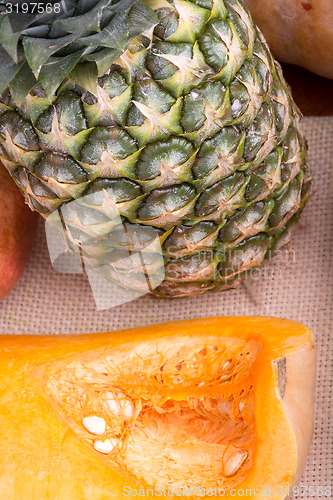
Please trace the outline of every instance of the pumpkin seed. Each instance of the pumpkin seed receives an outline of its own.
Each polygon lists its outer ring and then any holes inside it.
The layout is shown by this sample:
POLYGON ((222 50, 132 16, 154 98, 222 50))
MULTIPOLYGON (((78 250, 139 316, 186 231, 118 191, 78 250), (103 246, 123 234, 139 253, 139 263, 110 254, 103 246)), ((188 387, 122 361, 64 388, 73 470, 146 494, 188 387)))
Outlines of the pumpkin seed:
POLYGON ((93 444, 94 449, 99 452, 104 454, 108 454, 111 453, 114 448, 119 444, 119 440, 115 438, 110 438, 112 439, 107 439, 103 441, 99 440, 95 441, 93 444))
POLYGON ((223 457, 223 467, 224 475, 227 477, 231 477, 235 475, 243 464, 247 458, 248 454, 247 451, 243 450, 237 450, 234 455, 230 455, 230 453, 227 453, 225 457, 223 457))
POLYGON ((106 423, 104 419, 100 417, 96 416, 87 416, 89 417, 84 417, 82 420, 82 424, 87 431, 92 434, 97 435, 103 435, 105 432, 106 427, 106 423))

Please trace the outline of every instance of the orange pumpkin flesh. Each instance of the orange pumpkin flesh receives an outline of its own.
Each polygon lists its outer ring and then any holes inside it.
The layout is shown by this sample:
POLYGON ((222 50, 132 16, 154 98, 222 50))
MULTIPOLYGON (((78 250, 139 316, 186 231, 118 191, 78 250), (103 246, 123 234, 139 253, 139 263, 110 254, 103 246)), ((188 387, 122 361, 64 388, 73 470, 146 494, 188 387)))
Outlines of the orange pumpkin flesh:
MULTIPOLYGON (((314 377, 314 346, 311 331, 303 325, 286 320, 236 317, 232 318, 213 318, 169 323, 113 333, 70 336, 1 336, 0 344, 0 490, 6 500, 46 500, 116 500, 125 498, 123 493, 149 487, 163 490, 191 487, 193 499, 203 492, 220 488, 235 498, 241 498, 243 490, 254 489, 257 498, 271 487, 271 498, 284 498, 283 492, 297 480, 303 467, 312 432, 312 404, 314 377), (83 423, 96 416, 106 424, 105 433, 98 435, 89 432, 83 423), (114 446, 110 454, 95 450, 105 446, 108 441, 114 446)), ((214 498, 226 498, 226 494, 214 498)))

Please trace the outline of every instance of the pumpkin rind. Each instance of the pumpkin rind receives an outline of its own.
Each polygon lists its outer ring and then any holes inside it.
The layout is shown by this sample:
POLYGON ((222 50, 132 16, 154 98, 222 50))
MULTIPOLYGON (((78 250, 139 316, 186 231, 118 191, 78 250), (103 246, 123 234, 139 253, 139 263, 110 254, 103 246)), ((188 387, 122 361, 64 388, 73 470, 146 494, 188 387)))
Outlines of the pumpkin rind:
POLYGON ((293 484, 297 484, 300 480, 305 466, 307 451, 310 445, 313 431, 313 419, 308 417, 313 413, 316 372, 316 356, 314 338, 296 353, 286 358, 286 377, 288 381, 283 399, 284 406, 292 426, 296 441, 297 451, 297 468, 293 482, 293 484), (307 375, 300 377, 302 373, 307 375))

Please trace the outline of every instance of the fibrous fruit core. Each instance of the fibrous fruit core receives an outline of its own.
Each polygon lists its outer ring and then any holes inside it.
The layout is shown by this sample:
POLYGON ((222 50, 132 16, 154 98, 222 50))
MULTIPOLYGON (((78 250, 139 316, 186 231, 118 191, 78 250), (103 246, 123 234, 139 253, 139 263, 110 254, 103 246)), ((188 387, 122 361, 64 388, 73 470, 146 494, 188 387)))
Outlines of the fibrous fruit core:
POLYGON ((252 367, 261 348, 260 342, 252 340, 207 336, 203 338, 197 335, 186 338, 173 337, 92 351, 86 355, 59 362, 50 368, 44 378, 46 390, 54 406, 78 436, 102 458, 123 471, 141 484, 163 488, 186 488, 190 486, 205 489, 223 487, 226 491, 240 484, 247 475, 252 466, 255 431, 252 367))

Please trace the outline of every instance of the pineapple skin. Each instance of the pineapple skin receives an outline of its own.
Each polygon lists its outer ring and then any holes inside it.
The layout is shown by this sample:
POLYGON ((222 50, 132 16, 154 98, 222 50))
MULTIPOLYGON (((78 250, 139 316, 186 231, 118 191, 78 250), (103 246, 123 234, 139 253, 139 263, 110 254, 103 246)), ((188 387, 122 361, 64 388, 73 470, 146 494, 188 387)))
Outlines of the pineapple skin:
POLYGON ((296 221, 308 197, 311 177, 306 164, 306 145, 300 129, 300 114, 293 101, 279 65, 273 59, 265 41, 242 3, 236 0, 200 0, 196 2, 176 0, 156 10, 160 20, 155 29, 133 38, 129 47, 97 82, 96 95, 76 85, 67 76, 51 102, 41 88, 36 86, 21 105, 15 104, 8 88, 0 97, 0 158, 24 193, 27 203, 45 217, 60 210, 69 246, 79 247, 94 269, 102 268, 109 279, 135 288, 138 274, 145 274, 146 269, 118 268, 117 263, 127 250, 142 250, 154 269, 154 248, 146 246, 157 236, 163 252, 165 279, 152 293, 161 297, 178 297, 231 286, 267 258, 296 221))

